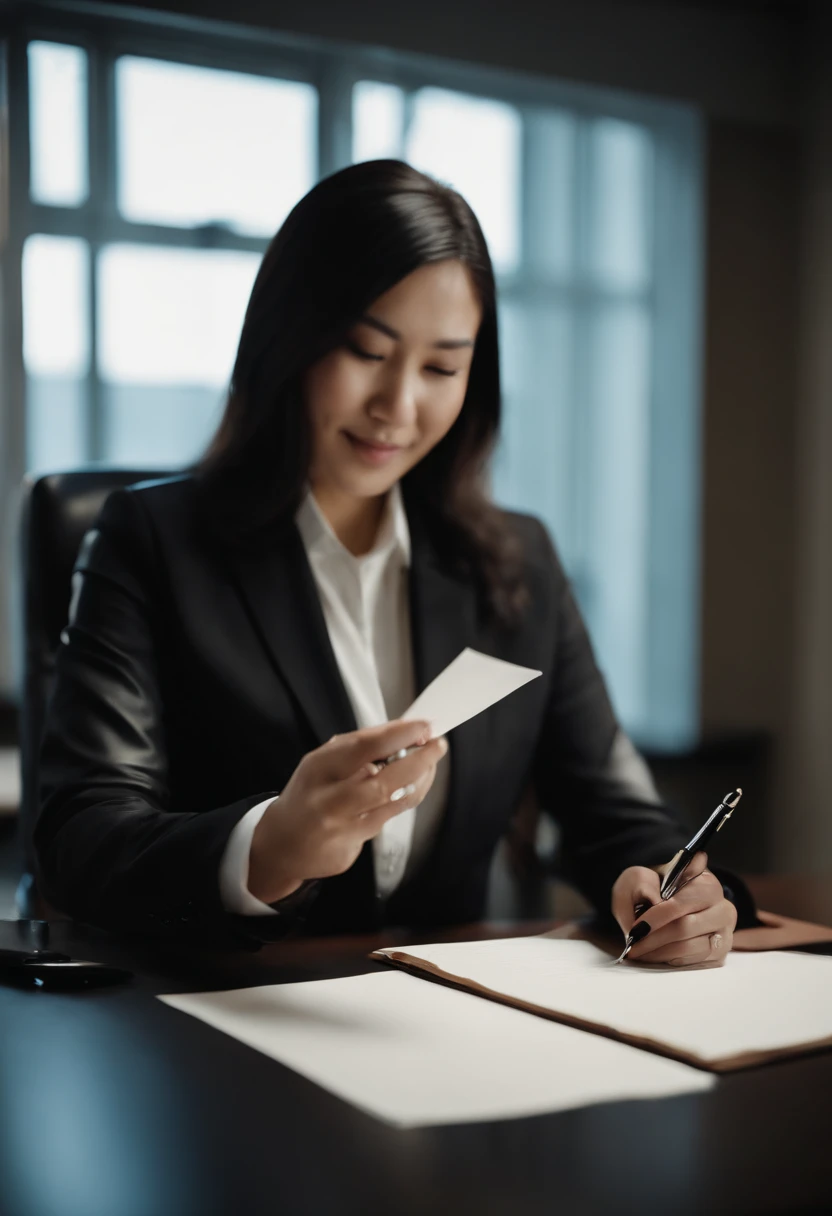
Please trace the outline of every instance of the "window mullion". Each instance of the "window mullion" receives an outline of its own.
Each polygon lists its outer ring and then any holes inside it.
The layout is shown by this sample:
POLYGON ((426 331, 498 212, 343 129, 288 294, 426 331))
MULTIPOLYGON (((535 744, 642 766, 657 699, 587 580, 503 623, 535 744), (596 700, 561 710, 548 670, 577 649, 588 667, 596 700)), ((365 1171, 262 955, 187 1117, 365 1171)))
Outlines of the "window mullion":
POLYGON ((318 98, 318 179, 328 176, 349 165, 352 160, 352 88, 357 77, 349 64, 334 57, 322 58, 321 69, 317 76, 318 98))
POLYGON ((89 357, 86 391, 87 417, 87 458, 94 462, 102 460, 105 454, 105 426, 104 389, 99 376, 98 340, 98 257, 108 225, 116 216, 116 132, 114 62, 107 48, 99 43, 89 49, 88 72, 88 135, 90 192, 89 223, 89 270, 88 293, 89 357))
POLYGON ((5 129, 0 134, 0 154, 11 171, 3 176, 0 188, 6 191, 2 204, 6 226, 0 241, 0 287, 2 294, 0 345, 0 566, 11 573, 10 581, 15 601, 7 594, 0 597, 0 690, 7 692, 22 686, 20 616, 13 606, 20 603, 21 589, 17 545, 17 523, 21 485, 26 467, 26 388, 23 356, 22 257, 28 209, 29 168, 28 73, 26 42, 22 37, 10 36, 0 57, 0 115, 7 115, 5 129))
POLYGON ((534 110, 528 107, 519 107, 522 128, 520 159, 520 273, 525 284, 534 279, 535 228, 540 209, 536 205, 540 184, 535 173, 534 140, 533 127, 535 116, 534 110))
POLYGON ((128 220, 116 213, 91 218, 88 210, 83 208, 74 209, 42 204, 31 204, 29 208, 30 221, 27 231, 57 236, 81 236, 85 239, 97 239, 103 244, 118 242, 139 243, 194 248, 212 248, 248 252, 263 252, 269 240, 261 236, 239 233, 221 224, 201 225, 182 227, 128 220))
POLYGON ((5 238, 0 249, 3 299, 2 318, 3 329, 0 368, 2 375, 3 408, 0 412, 0 475, 8 496, 16 494, 25 470, 26 429, 25 424, 25 375, 23 361, 22 254, 27 225, 29 178, 29 123, 27 51, 25 40, 12 37, 7 43, 0 87, 2 107, 8 117, 2 151, 9 166, 15 168, 5 176, 4 186, 6 194, 2 204, 5 215, 5 238))

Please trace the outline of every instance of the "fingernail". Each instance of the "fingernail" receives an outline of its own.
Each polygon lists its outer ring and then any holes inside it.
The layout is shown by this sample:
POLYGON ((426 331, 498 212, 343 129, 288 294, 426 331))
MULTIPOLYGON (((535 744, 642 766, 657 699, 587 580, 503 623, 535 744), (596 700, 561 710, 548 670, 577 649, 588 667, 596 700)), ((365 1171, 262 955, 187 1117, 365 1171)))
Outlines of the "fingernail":
POLYGON ((627 940, 628 944, 635 944, 643 939, 649 934, 651 927, 647 921, 641 921, 635 924, 631 930, 627 940))
POLYGON ((440 749, 443 756, 449 751, 449 745, 447 740, 443 735, 439 740, 440 749))
POLYGON ((366 767, 367 775, 370 776, 375 776, 381 770, 381 766, 371 761, 366 767))
POLYGON ((410 784, 399 788, 390 795, 390 801, 395 802, 411 794, 415 791, 415 784, 410 784))

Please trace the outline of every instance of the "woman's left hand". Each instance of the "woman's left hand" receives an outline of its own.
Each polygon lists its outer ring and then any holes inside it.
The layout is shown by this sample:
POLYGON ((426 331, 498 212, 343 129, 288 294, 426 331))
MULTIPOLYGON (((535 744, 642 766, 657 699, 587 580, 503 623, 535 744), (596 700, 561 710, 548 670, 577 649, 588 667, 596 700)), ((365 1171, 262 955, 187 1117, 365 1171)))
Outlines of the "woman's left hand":
POLYGON ((619 876, 612 890, 612 911, 626 938, 635 927, 643 924, 649 926, 648 932, 632 946, 627 959, 679 966, 722 965, 731 949, 737 917, 736 906, 724 898, 721 882, 707 869, 707 855, 702 851, 695 855, 686 872, 682 885, 673 897, 664 901, 660 897, 661 875, 646 867, 630 867, 619 876), (633 910, 641 901, 652 905, 637 918, 633 910))

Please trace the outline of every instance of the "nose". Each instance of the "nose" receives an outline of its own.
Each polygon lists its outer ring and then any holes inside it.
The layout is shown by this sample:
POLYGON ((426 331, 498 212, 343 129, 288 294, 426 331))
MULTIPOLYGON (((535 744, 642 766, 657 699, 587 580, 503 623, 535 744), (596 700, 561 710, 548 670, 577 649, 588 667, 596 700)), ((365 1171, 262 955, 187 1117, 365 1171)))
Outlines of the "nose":
POLYGON ((370 416, 379 422, 383 422, 394 435, 398 436, 411 430, 415 423, 418 407, 418 396, 417 377, 404 367, 397 369, 391 368, 381 389, 374 395, 369 404, 368 409, 370 416))

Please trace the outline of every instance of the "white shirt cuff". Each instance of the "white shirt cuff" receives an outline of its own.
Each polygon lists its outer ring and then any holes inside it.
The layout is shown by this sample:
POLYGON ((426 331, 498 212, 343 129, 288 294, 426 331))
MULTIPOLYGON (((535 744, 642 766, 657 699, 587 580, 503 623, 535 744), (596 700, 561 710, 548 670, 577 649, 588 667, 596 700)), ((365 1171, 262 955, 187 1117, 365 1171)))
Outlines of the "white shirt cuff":
POLYGON ((220 863, 219 872, 219 884, 222 903, 226 911, 247 916, 278 915, 277 911, 251 894, 248 888, 249 863, 251 843, 255 829, 267 808, 274 799, 274 795, 248 810, 235 826, 230 835, 220 863))

